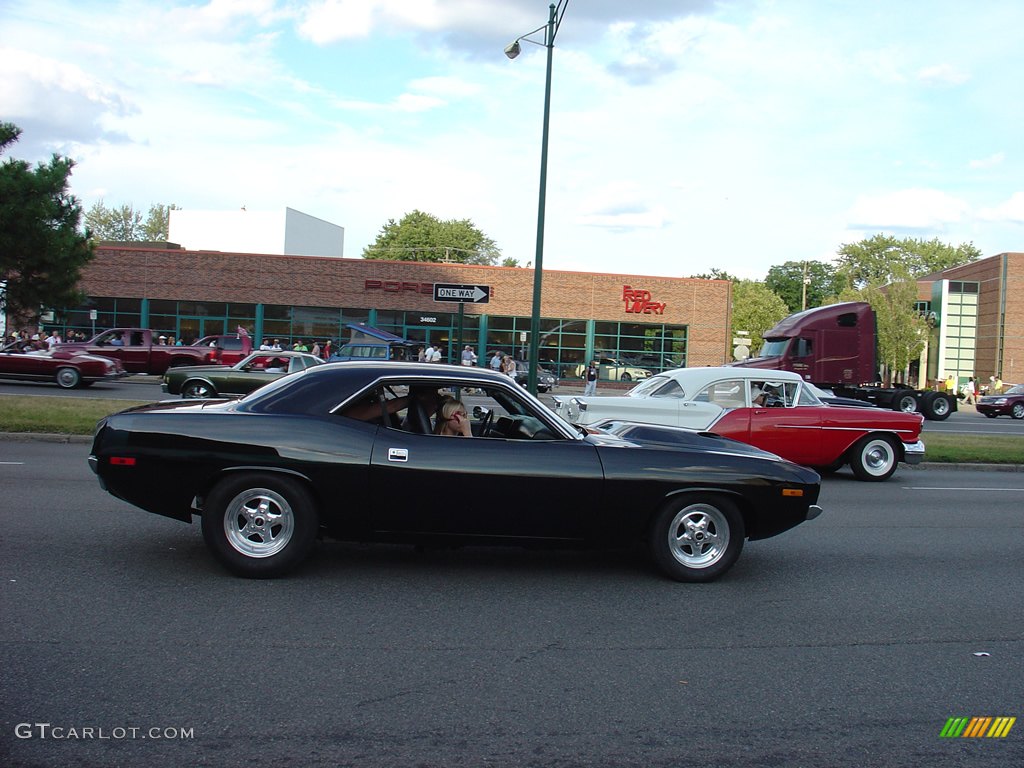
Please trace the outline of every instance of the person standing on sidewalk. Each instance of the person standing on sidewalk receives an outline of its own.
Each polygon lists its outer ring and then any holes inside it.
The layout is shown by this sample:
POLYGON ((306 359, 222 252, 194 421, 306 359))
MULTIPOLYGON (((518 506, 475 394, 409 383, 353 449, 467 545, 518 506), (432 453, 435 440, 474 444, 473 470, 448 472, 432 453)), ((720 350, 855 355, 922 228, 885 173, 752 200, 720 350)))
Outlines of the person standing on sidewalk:
POLYGON ((596 389, 599 372, 598 365, 596 360, 592 360, 588 366, 584 375, 586 382, 583 394, 585 396, 594 396, 596 393, 596 389))
POLYGON ((963 402, 967 404, 977 405, 976 394, 976 388, 974 376, 970 376, 963 389, 965 397, 963 402))

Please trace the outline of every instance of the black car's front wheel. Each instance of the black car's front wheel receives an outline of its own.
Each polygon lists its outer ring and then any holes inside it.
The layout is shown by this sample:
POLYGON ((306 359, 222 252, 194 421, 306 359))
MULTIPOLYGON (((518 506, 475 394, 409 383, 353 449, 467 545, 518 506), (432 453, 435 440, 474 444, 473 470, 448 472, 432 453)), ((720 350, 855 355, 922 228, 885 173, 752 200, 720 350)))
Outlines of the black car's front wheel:
POLYGON ((663 508, 654 520, 649 537, 651 555, 659 569, 670 578, 684 582, 708 582, 718 578, 733 566, 741 553, 745 537, 744 520, 734 504, 724 497, 709 495, 700 497, 689 496, 672 502, 663 508))
POLYGON ((232 572, 248 578, 273 578, 284 574, 296 567, 308 554, 314 542, 318 527, 318 520, 314 502, 309 492, 300 482, 288 477, 278 477, 245 473, 222 480, 207 497, 202 516, 202 529, 205 541, 217 558, 232 572))

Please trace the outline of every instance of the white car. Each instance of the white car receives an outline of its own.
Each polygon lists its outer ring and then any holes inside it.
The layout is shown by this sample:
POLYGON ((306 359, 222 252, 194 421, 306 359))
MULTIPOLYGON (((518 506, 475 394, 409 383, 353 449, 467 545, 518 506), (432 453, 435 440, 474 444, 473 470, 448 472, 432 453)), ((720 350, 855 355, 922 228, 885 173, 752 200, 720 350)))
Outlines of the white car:
MULTIPOLYGON (((626 364, 613 357, 597 357, 599 373, 599 381, 615 381, 628 382, 650 378, 652 371, 648 369, 626 364)), ((575 378, 582 378, 587 370, 587 364, 579 364, 574 371, 575 378)))
POLYGON ((877 408, 850 407, 823 403, 798 373, 735 367, 678 368, 643 380, 622 396, 597 397, 554 396, 554 411, 568 421, 583 427, 613 421, 663 425, 711 432, 759 447, 799 464, 831 470, 848 463, 860 479, 876 481, 889 478, 900 461, 915 465, 924 459, 924 446, 920 439, 922 415, 877 408))

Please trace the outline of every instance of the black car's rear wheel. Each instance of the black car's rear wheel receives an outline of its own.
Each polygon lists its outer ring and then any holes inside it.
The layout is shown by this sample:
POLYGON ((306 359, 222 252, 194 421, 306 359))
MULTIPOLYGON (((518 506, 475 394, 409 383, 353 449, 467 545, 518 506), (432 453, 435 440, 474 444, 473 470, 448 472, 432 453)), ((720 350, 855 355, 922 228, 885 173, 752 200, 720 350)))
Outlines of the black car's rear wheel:
POLYGON ((58 385, 63 388, 70 389, 77 387, 81 381, 81 377, 79 373, 75 368, 69 367, 60 367, 57 372, 55 378, 58 385))
POLYGON ((743 547, 745 534, 743 518, 734 504, 726 498, 713 495, 689 496, 671 502, 655 517, 649 536, 649 547, 656 564, 663 573, 674 580, 685 582, 708 582, 720 577, 734 565, 743 547))
POLYGON ((868 435, 855 444, 850 454, 850 466, 857 478, 866 481, 882 481, 888 479, 896 470, 899 459, 898 450, 890 438, 868 435))
POLYGON ((314 502, 308 490, 299 482, 289 477, 278 477, 247 473, 227 478, 217 485, 207 498, 202 517, 202 528, 205 541, 217 558, 230 570, 239 575, 251 578, 271 578, 283 575, 298 565, 307 555, 314 542, 318 526, 318 520, 314 502))
POLYGON ((216 390, 212 385, 207 382, 199 380, 188 380, 182 387, 181 392, 182 398, 193 399, 203 399, 213 397, 217 394, 216 390))

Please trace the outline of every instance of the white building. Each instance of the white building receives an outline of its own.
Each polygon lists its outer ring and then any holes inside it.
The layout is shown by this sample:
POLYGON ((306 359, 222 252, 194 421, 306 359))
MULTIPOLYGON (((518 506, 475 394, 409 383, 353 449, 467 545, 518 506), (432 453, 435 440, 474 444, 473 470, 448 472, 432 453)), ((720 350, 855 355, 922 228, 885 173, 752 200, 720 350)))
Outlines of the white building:
POLYGON ((343 257, 344 228, 290 208, 286 208, 282 211, 204 211, 170 210, 168 240, 190 250, 211 250, 238 253, 254 253, 279 255, 343 257))

